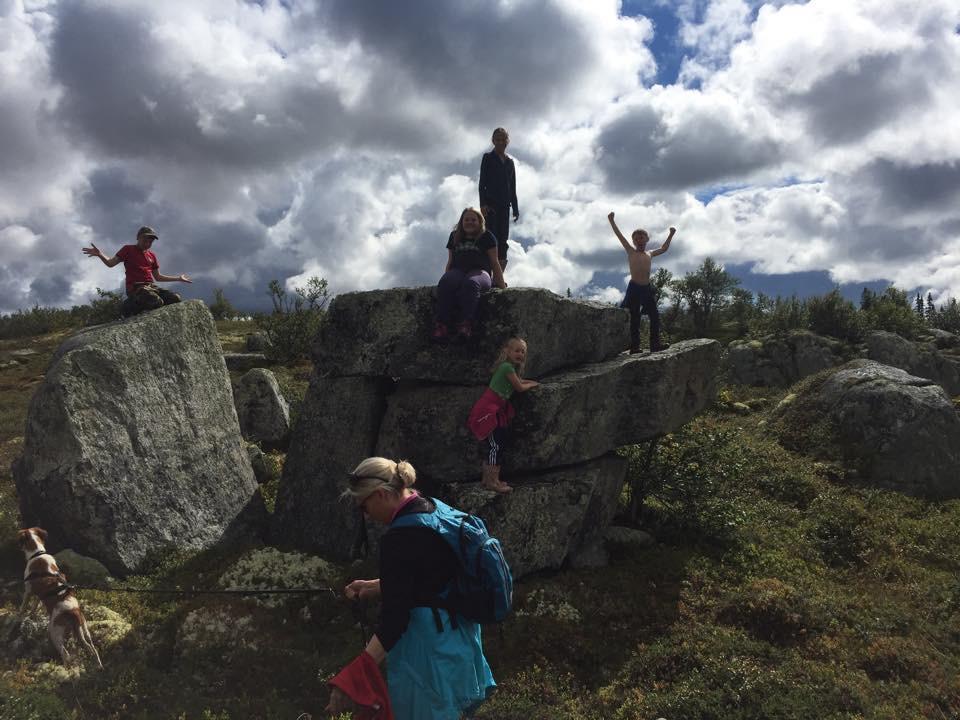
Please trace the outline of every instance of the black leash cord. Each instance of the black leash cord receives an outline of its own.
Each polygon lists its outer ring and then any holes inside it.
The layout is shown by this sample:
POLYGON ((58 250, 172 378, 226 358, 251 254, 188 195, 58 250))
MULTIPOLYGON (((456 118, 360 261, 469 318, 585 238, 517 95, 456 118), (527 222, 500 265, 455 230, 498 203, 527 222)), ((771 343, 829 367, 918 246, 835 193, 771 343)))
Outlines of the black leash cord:
POLYGON ((312 595, 330 593, 335 599, 339 597, 332 588, 275 589, 237 589, 203 590, 161 589, 145 589, 118 587, 105 588, 89 586, 73 585, 72 588, 80 590, 88 590, 102 592, 122 592, 140 594, 204 595, 258 595, 281 594, 299 594, 312 595))

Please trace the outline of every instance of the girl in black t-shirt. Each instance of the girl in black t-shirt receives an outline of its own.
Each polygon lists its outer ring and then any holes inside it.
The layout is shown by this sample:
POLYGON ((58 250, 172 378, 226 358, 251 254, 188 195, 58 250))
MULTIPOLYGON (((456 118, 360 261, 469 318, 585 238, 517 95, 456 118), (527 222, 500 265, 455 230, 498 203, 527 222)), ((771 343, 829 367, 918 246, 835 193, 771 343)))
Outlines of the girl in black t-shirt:
POLYGON ((486 230, 484 218, 479 211, 471 207, 464 209, 447 243, 448 258, 444 274, 438 283, 436 321, 432 336, 433 341, 442 342, 448 340, 455 313, 460 319, 456 327, 457 336, 466 339, 472 336, 474 320, 481 292, 495 285, 500 288, 506 288, 497 252, 497 241, 493 234, 486 230))

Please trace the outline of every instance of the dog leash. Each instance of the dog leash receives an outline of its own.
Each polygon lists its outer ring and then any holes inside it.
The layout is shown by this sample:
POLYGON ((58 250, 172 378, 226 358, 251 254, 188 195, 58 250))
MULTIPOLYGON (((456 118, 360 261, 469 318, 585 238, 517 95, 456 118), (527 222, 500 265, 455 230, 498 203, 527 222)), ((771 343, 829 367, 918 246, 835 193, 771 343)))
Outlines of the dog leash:
POLYGON ((338 600, 340 597, 332 587, 309 588, 279 589, 189 589, 143 588, 111 587, 102 587, 82 585, 71 585, 71 589, 88 590, 108 593, 115 592, 141 594, 199 595, 251 595, 292 594, 315 595, 328 593, 338 600))

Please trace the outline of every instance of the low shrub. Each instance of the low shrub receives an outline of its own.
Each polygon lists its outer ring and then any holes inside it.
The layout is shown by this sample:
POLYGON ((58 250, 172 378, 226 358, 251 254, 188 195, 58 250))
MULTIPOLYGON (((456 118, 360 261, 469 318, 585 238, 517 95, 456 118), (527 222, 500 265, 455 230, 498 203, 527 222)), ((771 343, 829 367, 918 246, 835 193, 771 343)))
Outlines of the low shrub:
POLYGON ((730 597, 720 610, 719 617, 724 622, 742 627, 756 637, 769 642, 783 644, 800 640, 821 624, 814 612, 806 596, 791 585, 774 578, 765 578, 752 581, 730 597))
POLYGON ((329 300, 327 280, 316 277, 310 277, 305 287, 296 287, 292 295, 275 279, 269 285, 269 292, 273 306, 273 312, 268 314, 256 314, 255 321, 266 333, 270 342, 265 354, 272 362, 290 364, 308 357, 310 346, 317 334, 324 317, 326 306, 329 300))

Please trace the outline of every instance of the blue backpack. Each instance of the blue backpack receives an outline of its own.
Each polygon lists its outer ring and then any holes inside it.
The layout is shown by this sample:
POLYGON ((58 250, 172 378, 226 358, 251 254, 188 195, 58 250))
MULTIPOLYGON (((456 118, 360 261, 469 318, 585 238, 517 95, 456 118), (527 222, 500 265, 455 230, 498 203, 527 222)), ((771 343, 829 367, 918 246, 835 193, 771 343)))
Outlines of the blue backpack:
POLYGON ((427 527, 440 534, 453 551, 459 561, 459 571, 450 588, 441 595, 442 606, 461 615, 469 620, 480 623, 502 622, 512 608, 513 581, 511 572, 503 554, 501 542, 490 536, 484 523, 480 518, 452 507, 434 498, 428 498, 437 506, 434 513, 410 513, 396 518, 390 527, 427 527))

